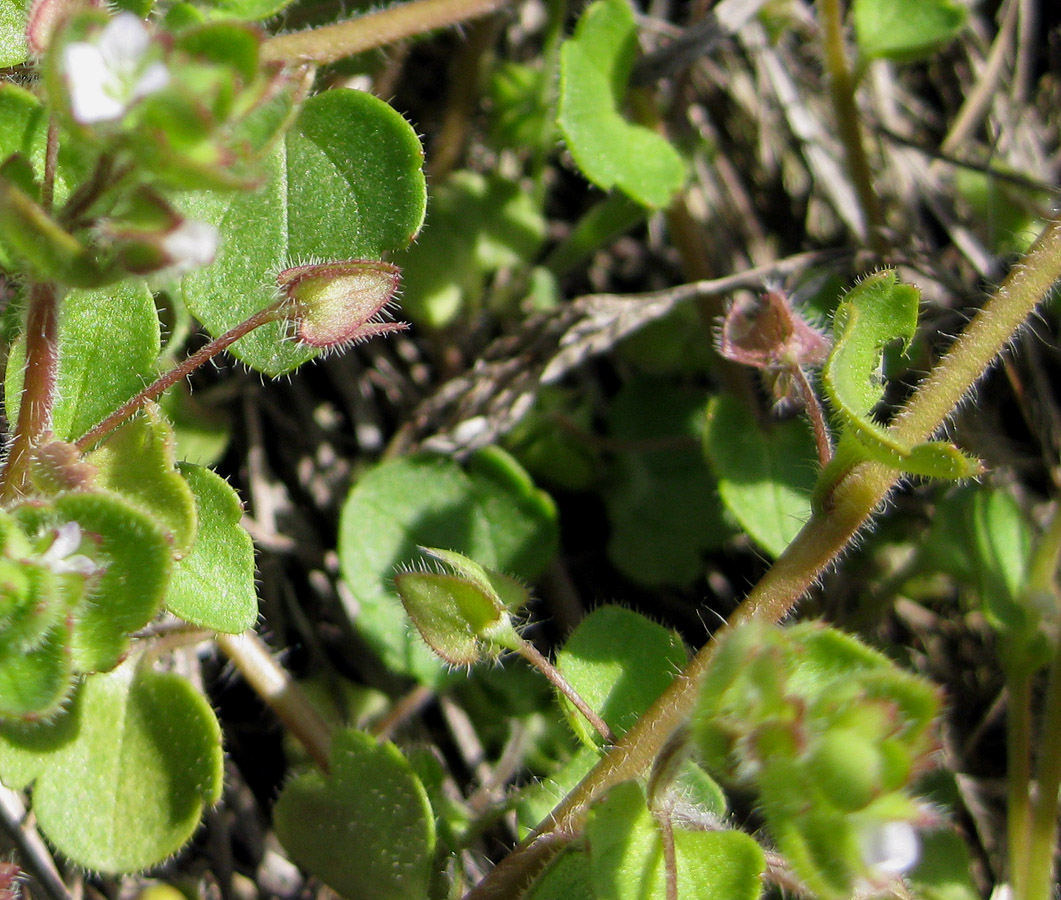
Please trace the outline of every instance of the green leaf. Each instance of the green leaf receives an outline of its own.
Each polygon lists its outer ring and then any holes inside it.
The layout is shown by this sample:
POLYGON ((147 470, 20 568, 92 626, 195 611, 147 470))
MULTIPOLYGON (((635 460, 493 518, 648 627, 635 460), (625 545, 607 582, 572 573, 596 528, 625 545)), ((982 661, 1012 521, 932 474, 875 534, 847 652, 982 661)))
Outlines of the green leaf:
POLYGON ((466 555, 482 565, 531 583, 551 561, 558 540, 555 508, 548 496, 537 490, 527 476, 509 456, 496 448, 478 453, 464 470, 450 459, 421 455, 384 462, 361 477, 347 497, 341 515, 338 552, 343 576, 357 604, 350 617, 364 638, 391 670, 429 684, 438 684, 445 670, 411 628, 392 586, 395 568, 421 558, 420 546, 440 547, 466 555))
POLYGON ((197 7, 207 18, 234 19, 242 21, 260 21, 275 15, 291 4, 294 0, 211 0, 211 2, 197 7))
POLYGON ((56 497, 53 506, 28 504, 17 509, 16 516, 27 533, 38 532, 62 522, 77 522, 85 536, 78 551, 96 561, 102 569, 92 577, 90 589, 72 612, 74 628, 72 648, 74 664, 81 672, 104 671, 117 665, 127 649, 130 634, 145 626, 160 609, 170 574, 172 553, 169 541, 151 517, 116 497, 102 494, 73 492, 56 497))
POLYGON ((834 317, 834 346, 823 368, 822 378, 826 393, 844 430, 833 463, 824 474, 822 484, 827 487, 833 483, 837 472, 842 472, 861 459, 871 459, 913 475, 954 479, 974 476, 981 471, 980 463, 946 442, 925 442, 910 446, 900 442, 889 429, 873 420, 873 410, 883 398, 884 384, 880 373, 885 346, 898 340, 904 353, 916 333, 919 293, 915 287, 898 283, 894 271, 882 271, 864 279, 843 298, 834 317))
POLYGON ((26 39, 27 10, 29 5, 28 0, 6 0, 0 8, 0 68, 7 68, 19 65, 26 61, 28 54, 26 39))
POLYGON ((253 542, 241 523, 243 509, 237 493, 225 480, 207 468, 185 463, 179 467, 193 494, 199 525, 196 541, 189 553, 175 564, 166 597, 166 607, 170 612, 198 626, 225 633, 240 634, 253 625, 258 616, 258 604, 254 578, 255 566, 253 542))
POLYGON ((610 438, 631 448, 617 453, 607 480, 604 497, 612 530, 608 543, 608 557, 628 577, 642 585, 687 584, 703 572, 703 552, 720 545, 731 532, 723 521, 715 483, 699 448, 705 418, 703 396, 661 379, 644 378, 626 385, 614 399, 608 412, 610 438))
MULTIPOLYGON (((151 294, 143 282, 132 280, 94 291, 72 290, 61 299, 59 319, 60 360, 52 428, 57 439, 70 441, 78 438, 153 379, 160 346, 160 325, 151 294)), ((5 391, 9 421, 16 421, 23 379, 24 341, 20 339, 13 348, 7 371, 5 391)))
POLYGON ((427 897, 435 842, 434 820, 425 790, 406 759, 391 742, 379 743, 367 733, 344 729, 334 737, 329 776, 314 772, 297 778, 285 786, 274 808, 274 827, 282 844, 296 861, 345 897, 378 900, 407 900, 427 897))
POLYGON ((531 195, 516 182, 494 175, 487 177, 468 171, 457 171, 440 185, 432 187, 426 228, 421 238, 395 260, 403 269, 403 310, 417 324, 437 329, 450 324, 462 310, 479 302, 487 276, 503 268, 529 265, 545 239, 545 222, 531 195))
POLYGON ((930 55, 953 39, 964 26, 968 13, 968 7, 954 0, 854 0, 852 11, 856 36, 860 52, 866 59, 883 58, 904 62, 916 60, 930 55))
POLYGON ((722 394, 712 399, 708 406, 704 448, 718 478, 719 493, 725 505, 752 539, 775 559, 788 545, 811 515, 811 498, 816 478, 816 454, 813 438, 804 420, 800 418, 772 424, 768 431, 761 428, 753 412, 730 394, 722 394))
MULTIPOLYGON (((307 100, 286 140, 265 159, 266 182, 257 191, 226 194, 216 192, 195 194, 186 205, 193 217, 213 223, 225 237, 214 263, 184 278, 184 294, 189 307, 214 335, 219 335, 275 301, 277 272, 308 260, 376 259, 388 251, 404 247, 413 239, 424 217, 425 195, 421 146, 412 128, 394 109, 363 91, 331 90, 307 100)), ((232 347, 235 356, 268 375, 278 375, 291 370, 316 355, 311 350, 288 339, 288 326, 281 321, 259 328, 232 347)))
POLYGON ((69 650, 70 628, 67 623, 61 623, 50 630, 47 636, 33 649, 14 653, 7 647, 0 651, 0 717, 35 717, 46 716, 56 711, 71 687, 72 667, 69 650))
POLYGON ((588 856, 583 850, 567 850, 556 859, 525 896, 526 900, 597 900, 592 888, 588 856))
MULTIPOLYGON (((659 826, 646 806, 640 787, 635 782, 625 782, 612 788, 605 800, 591 809, 586 826, 593 894, 596 900, 654 900, 666 896, 666 880, 659 826)), ((678 900, 756 900, 761 892, 760 877, 765 868, 764 852, 750 836, 738 831, 694 831, 674 827, 678 900)))
MULTIPOLYGON (((556 666, 590 707, 598 712, 616 735, 622 735, 641 715, 685 666, 687 658, 683 643, 675 633, 633 611, 616 606, 602 606, 582 620, 557 654, 556 666)), ((561 703, 572 728, 583 742, 596 747, 602 740, 564 698, 561 703)))
POLYGON ((197 519, 195 502, 191 489, 175 468, 175 443, 172 429, 162 416, 157 406, 150 404, 143 411, 114 431, 98 449, 87 455, 86 460, 97 468, 97 485, 113 492, 152 517, 171 541, 174 556, 179 559, 188 553, 196 539, 197 519))
POLYGON ((962 838, 955 830, 941 829, 927 832, 923 836, 921 859, 917 866, 907 877, 917 896, 926 900, 979 900, 981 895, 972 878, 972 863, 968 849, 962 838))
POLYGON ((41 759, 33 797, 35 814, 42 831, 63 854, 82 867, 106 873, 135 872, 153 866, 175 853, 193 835, 205 807, 214 804, 221 795, 223 767, 220 729, 208 702, 182 677, 126 664, 111 674, 88 677, 75 698, 75 707, 63 719, 76 719, 76 735, 41 759))
POLYGON ((666 206, 685 181, 685 166, 680 156, 664 138, 647 128, 629 123, 620 114, 619 108, 637 52, 637 30, 632 11, 626 0, 599 0, 587 8, 580 19, 573 37, 562 44, 558 123, 576 163, 590 181, 605 190, 616 187, 644 206, 658 208, 666 206))

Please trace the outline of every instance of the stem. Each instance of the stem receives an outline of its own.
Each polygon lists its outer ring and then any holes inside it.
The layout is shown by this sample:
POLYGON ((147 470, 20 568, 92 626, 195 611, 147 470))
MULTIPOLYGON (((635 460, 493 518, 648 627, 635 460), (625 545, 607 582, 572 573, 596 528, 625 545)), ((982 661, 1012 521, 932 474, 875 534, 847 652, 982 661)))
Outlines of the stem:
POLYGON ((799 389, 804 406, 811 424, 820 465, 824 469, 831 459, 833 452, 831 436, 823 408, 819 398, 802 367, 797 365, 791 368, 791 374, 799 389))
POLYGON ((865 218, 869 246, 880 255, 887 249, 883 234, 884 218, 878 197, 874 189, 872 175, 861 132, 859 111, 855 98, 855 84, 847 64, 844 42, 841 0, 818 0, 822 24, 824 61, 829 77, 829 87, 839 138, 844 146, 847 166, 865 218))
POLYGON ((1020 900, 1050 900, 1054 892, 1053 877, 1054 859, 1058 830, 1058 800, 1061 787, 1061 644, 1055 646, 1049 676, 1041 736, 1042 754, 1039 765, 1038 790, 1032 805, 1030 839, 1027 852, 1027 866, 1023 893, 1013 893, 1020 900))
POLYGON ((101 421, 76 441, 77 448, 83 452, 173 385, 185 378, 201 366, 258 327, 285 318, 288 302, 285 298, 262 310, 207 344, 188 357, 180 364, 161 376, 101 421))
POLYGON ((59 141, 59 133, 57 120, 53 113, 49 120, 46 142, 44 174, 41 185, 41 206, 47 213, 51 213, 53 204, 55 176, 58 163, 59 141))
POLYGON ((508 0, 413 0, 347 21, 310 30, 272 37, 262 46, 262 60, 295 63, 329 64, 358 53, 494 12, 507 4, 508 0))
MULTIPOLYGON (((539 827, 467 894, 465 900, 512 900, 551 859, 556 850, 570 842, 580 830, 590 804, 612 785, 638 777, 649 768, 674 731, 686 721, 697 699, 700 680, 709 667, 719 641, 712 639, 615 746, 539 827)), ((893 428, 901 439, 910 443, 925 441, 938 429, 1061 276, 1061 219, 1050 222, 1022 263, 1009 276, 903 408, 893 428)), ((872 461, 855 465, 836 485, 828 512, 817 511, 715 637, 754 617, 776 622, 790 613, 804 592, 827 566, 832 564, 900 478, 899 472, 872 461)), ((1061 720, 1051 738, 1061 744, 1061 720)), ((1061 695, 1057 712, 1061 718, 1061 695)))
POLYGON ((332 729, 317 712, 286 670, 275 660, 269 650, 252 630, 239 635, 216 634, 216 643, 261 698, 273 711, 289 731, 305 748, 318 767, 325 773, 329 772, 332 729))
POLYGON ((1032 731, 1031 698, 1031 672, 1023 671, 1008 680, 1009 703, 1006 724, 1007 838, 1008 876, 1014 897, 1024 899, 1027 886, 1027 871, 1029 856, 1031 809, 1030 797, 1031 785, 1031 753, 1030 738, 1032 731))
POLYGON ((557 668, 528 641, 521 639, 519 645, 513 648, 529 663, 540 671, 578 710, 605 741, 612 746, 616 743, 616 738, 604 720, 594 711, 557 668))
POLYGON ((33 450, 50 430, 59 362, 58 329, 58 287, 53 283, 32 283, 29 290, 29 306, 26 330, 26 358, 23 386, 18 418, 12 443, 0 480, 0 500, 8 502, 19 496, 27 483, 33 450))

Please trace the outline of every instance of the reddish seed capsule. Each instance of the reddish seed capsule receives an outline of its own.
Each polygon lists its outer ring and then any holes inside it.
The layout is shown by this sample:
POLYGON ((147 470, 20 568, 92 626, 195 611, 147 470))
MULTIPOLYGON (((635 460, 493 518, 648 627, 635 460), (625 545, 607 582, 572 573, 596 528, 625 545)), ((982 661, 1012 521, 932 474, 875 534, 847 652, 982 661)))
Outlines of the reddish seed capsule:
POLYGON ((332 348, 383 334, 404 330, 408 327, 407 323, 387 321, 379 318, 395 296, 401 279, 398 267, 382 261, 351 260, 346 261, 296 266, 281 271, 277 278, 278 285, 294 306, 292 318, 296 324, 297 336, 303 343, 320 348, 332 348))

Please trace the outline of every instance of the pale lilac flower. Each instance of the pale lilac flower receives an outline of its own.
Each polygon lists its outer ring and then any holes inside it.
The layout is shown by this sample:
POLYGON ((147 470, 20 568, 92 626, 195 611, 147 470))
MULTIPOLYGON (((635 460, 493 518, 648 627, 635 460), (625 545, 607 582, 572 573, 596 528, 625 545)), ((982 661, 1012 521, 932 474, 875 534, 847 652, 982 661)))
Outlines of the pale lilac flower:
POLYGON ((220 234, 214 226, 205 222, 186 219, 162 237, 161 246, 172 262, 167 268, 168 274, 180 274, 210 264, 214 260, 220 241, 220 234))
POLYGON ((55 538, 50 546, 40 557, 40 561, 55 574, 78 574, 87 576, 95 573, 100 566, 86 555, 76 553, 82 542, 82 532, 78 523, 71 521, 58 526, 55 538))
POLYGON ((111 20, 92 41, 68 43, 63 49, 62 66, 70 92, 71 108, 74 118, 84 125, 120 119, 135 102, 166 87, 170 79, 169 71, 161 61, 148 61, 147 56, 151 46, 151 36, 144 22, 132 13, 123 12, 111 20))
POLYGON ((865 828, 860 835, 860 847, 864 863, 877 874, 884 877, 898 877, 913 867, 918 861, 920 854, 920 842, 916 829, 907 821, 896 820, 877 823, 865 828))

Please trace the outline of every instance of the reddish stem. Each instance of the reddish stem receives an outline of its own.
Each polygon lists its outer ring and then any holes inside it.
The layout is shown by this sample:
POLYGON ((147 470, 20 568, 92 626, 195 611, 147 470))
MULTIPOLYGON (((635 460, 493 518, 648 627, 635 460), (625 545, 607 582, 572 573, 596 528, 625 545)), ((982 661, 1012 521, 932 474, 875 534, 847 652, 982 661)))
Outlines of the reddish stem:
POLYGON ((0 481, 0 500, 9 501, 20 495, 28 479, 29 467, 33 449, 50 430, 57 377, 59 356, 58 339, 58 291, 54 282, 32 283, 29 290, 29 306, 26 331, 26 358, 23 388, 14 436, 0 481))
POLYGON ((161 376, 109 415, 76 441, 77 448, 83 452, 124 422, 151 401, 157 398, 168 389, 252 331, 265 324, 285 318, 289 302, 283 299, 264 309, 210 342, 188 357, 180 364, 161 376))

